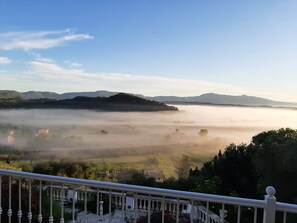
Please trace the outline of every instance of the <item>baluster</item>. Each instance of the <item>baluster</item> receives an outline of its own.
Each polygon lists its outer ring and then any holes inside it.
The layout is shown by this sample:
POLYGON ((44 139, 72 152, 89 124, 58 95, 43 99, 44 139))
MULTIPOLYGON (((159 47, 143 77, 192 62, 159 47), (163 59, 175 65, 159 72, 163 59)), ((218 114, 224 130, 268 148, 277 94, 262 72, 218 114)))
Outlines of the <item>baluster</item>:
POLYGON ((254 223, 257 223, 257 208, 255 206, 254 211, 254 223))
POLYGON ((155 208, 154 202, 156 201, 152 200, 151 201, 150 209, 153 211, 154 211, 154 206, 155 208))
POLYGON ((21 188, 22 190, 21 183, 21 177, 19 180, 19 195, 18 193, 19 197, 19 210, 17 214, 19 223, 21 223, 22 214, 21 203, 21 196, 22 198, 21 193, 21 188))
POLYGON ((138 214, 137 211, 137 193, 135 193, 134 196, 134 223, 137 223, 138 214))
POLYGON ((138 199, 137 194, 134 194, 135 200, 135 210, 138 210, 138 204, 139 206, 138 202, 138 199))
POLYGON ((143 210, 146 210, 146 201, 144 197, 142 200, 142 206, 143 210))
MULTIPOLYGON (((50 212, 49 223, 53 223, 54 220, 53 215, 53 183, 51 183, 50 188, 50 212)), ((55 193, 55 190, 54 191, 55 193)))
POLYGON ((220 212, 221 216, 220 217, 222 222, 224 222, 225 216, 225 204, 222 204, 221 214, 220 212))
POLYGON ((161 203, 162 207, 161 206, 162 209, 162 223, 164 223, 165 207, 166 209, 165 204, 165 198, 163 195, 162 201, 162 205, 161 203))
POLYGON ((77 197, 78 201, 81 201, 81 193, 78 189, 77 193, 77 197))
MULTIPOLYGON (((52 195, 54 200, 56 200, 56 191, 53 187, 52 191, 52 195)), ((51 195, 50 194, 50 196, 51 196, 51 195)))
POLYGON ((191 207, 190 218, 190 222, 193 223, 193 214, 194 204, 192 199, 190 203, 191 207))
POLYGON ((148 204, 148 223, 152 222, 151 221, 151 195, 149 195, 148 204))
POLYGON ((168 203, 168 211, 171 212, 171 203, 170 202, 166 202, 168 203))
POLYGON ((137 200, 139 201, 139 209, 142 210, 142 199, 137 200))
POLYGON ((115 196, 114 195, 115 207, 118 207, 118 203, 120 202, 118 202, 118 198, 119 197, 115 196))
POLYGON ((112 201, 111 190, 109 190, 109 223, 111 223, 111 203, 112 201))
POLYGON ((28 215, 28 219, 29 223, 33 222, 32 221, 32 212, 31 207, 32 203, 31 205, 32 201, 32 180, 29 180, 29 206, 28 215))
MULTIPOLYGON (((73 192, 72 205, 72 223, 75 223, 75 201, 76 195, 75 197, 76 192, 75 188, 73 188, 73 192)), ((77 194, 78 196, 78 193, 77 194)))
POLYGON ((205 219, 206 217, 205 221, 206 219, 206 223, 208 223, 208 220, 209 216, 208 218, 209 214, 209 203, 207 200, 207 209, 205 219))
POLYGON ((176 223, 180 222, 179 221, 179 197, 177 200, 177 204, 176 205, 177 207, 176 210, 177 208, 176 213, 176 223))
POLYGON ((202 221, 200 222, 204 222, 204 212, 200 209, 199 208, 200 212, 200 219, 198 219, 202 221))
POLYGON ((84 218, 84 222, 87 223, 87 199, 88 201, 87 196, 87 187, 85 187, 85 193, 84 200, 85 198, 84 203, 84 216, 85 214, 84 218))
POLYGON ((141 203, 139 203, 140 205, 139 207, 142 212, 143 208, 143 198, 140 198, 139 202, 141 203))
POLYGON ((43 219, 42 214, 42 181, 40 181, 39 184, 39 211, 38 218, 38 222, 41 223, 43 219))
POLYGON ((135 194, 135 209, 138 210, 139 208, 139 197, 138 199, 137 194, 135 194))
POLYGON ((122 210, 122 222, 126 222, 124 221, 125 209, 124 211, 125 207, 125 196, 124 198, 125 194, 124 196, 124 191, 122 191, 122 197, 121 195, 122 203, 122 208, 121 206, 122 210))
POLYGON ((119 202, 119 207, 121 207, 123 202, 122 197, 120 196, 118 196, 119 202))
POLYGON ((287 213, 288 212, 284 212, 283 215, 283 223, 286 223, 287 213))
POLYGON ((11 183, 11 177, 9 177, 9 206, 7 214, 8 214, 8 219, 9 223, 11 223, 12 210, 11 207, 11 185, 12 181, 11 183))
POLYGON ((145 205, 144 201, 145 203, 144 198, 143 196, 140 201, 141 203, 141 210, 145 210, 145 207, 144 209, 145 205))
MULTIPOLYGON (((237 222, 238 223, 240 223, 241 215, 241 207, 239 204, 238 209, 237 222)), ((224 213, 223 212, 223 214, 224 214, 224 213)))
POLYGON ((101 193, 100 207, 100 213, 99 211, 100 215, 100 219, 98 220, 102 221, 104 220, 103 217, 103 202, 102 195, 101 193))
POLYGON ((143 209, 146 210, 147 210, 147 201, 146 197, 143 201, 143 209))
POLYGON ((199 211, 200 217, 199 215, 199 220, 203 221, 203 214, 204 214, 200 208, 199 207, 199 211))
POLYGON ((0 174, 0 223, 1 223, 2 215, 2 177, 0 174))
POLYGON ((96 208, 97 222, 99 222, 99 205, 100 207, 99 202, 99 188, 97 188, 96 197, 96 208))
POLYGON ((64 223, 64 198, 65 196, 64 185, 62 185, 61 196, 62 196, 61 199, 61 214, 60 223, 64 223))
POLYGON ((121 207, 123 202, 122 198, 119 194, 118 199, 118 205, 119 203, 118 207, 121 207))
POLYGON ((56 200, 59 201, 60 199, 61 191, 58 187, 56 190, 56 200))

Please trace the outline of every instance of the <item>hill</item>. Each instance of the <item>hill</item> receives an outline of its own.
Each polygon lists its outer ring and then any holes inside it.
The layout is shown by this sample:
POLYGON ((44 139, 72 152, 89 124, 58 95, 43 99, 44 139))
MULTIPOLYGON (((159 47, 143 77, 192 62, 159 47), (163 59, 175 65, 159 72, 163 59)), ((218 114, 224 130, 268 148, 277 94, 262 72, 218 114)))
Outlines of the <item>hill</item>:
POLYGON ((259 97, 243 95, 239 96, 224 95, 220 94, 210 93, 206 93, 208 94, 203 94, 199 96, 185 97, 168 96, 164 96, 150 97, 153 99, 160 102, 169 103, 193 104, 197 103, 202 104, 207 104, 228 105, 236 105, 253 106, 257 106, 290 107, 297 107, 297 103, 295 103, 275 101, 259 97))
POLYGON ((10 90, 0 90, 0 98, 24 98, 24 95, 21 93, 16 91, 10 90))
POLYGON ((132 95, 127 94, 123 93, 119 93, 110 97, 86 97, 82 96, 71 99, 61 99, 61 100, 41 98, 42 99, 34 99, 10 98, 4 98, 0 99, 0 109, 86 109, 106 111, 177 111, 177 108, 158 102, 149 100, 132 95))

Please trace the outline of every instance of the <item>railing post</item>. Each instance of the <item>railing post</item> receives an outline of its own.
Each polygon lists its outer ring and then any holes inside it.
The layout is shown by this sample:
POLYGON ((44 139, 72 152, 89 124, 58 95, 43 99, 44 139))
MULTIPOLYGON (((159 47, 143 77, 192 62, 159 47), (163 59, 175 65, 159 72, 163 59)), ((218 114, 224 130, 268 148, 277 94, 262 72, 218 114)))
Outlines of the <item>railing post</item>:
POLYGON ((274 196, 276 192, 276 191, 272 186, 268 186, 266 189, 266 191, 267 195, 265 195, 266 209, 265 207, 263 219, 263 223, 275 223, 276 205, 276 198, 274 196))

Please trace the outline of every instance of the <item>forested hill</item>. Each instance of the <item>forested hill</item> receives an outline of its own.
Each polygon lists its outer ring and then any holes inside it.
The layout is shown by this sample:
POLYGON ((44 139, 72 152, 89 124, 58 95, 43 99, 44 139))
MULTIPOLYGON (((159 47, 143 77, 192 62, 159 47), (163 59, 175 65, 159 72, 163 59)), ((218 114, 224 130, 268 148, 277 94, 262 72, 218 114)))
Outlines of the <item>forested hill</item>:
POLYGON ((0 98, 0 109, 86 109, 108 111, 175 111, 179 110, 175 107, 166 105, 166 104, 146 99, 132 95, 123 93, 121 93, 108 97, 76 97, 72 99, 65 99, 61 100, 51 99, 32 99, 28 100, 20 98, 0 98))

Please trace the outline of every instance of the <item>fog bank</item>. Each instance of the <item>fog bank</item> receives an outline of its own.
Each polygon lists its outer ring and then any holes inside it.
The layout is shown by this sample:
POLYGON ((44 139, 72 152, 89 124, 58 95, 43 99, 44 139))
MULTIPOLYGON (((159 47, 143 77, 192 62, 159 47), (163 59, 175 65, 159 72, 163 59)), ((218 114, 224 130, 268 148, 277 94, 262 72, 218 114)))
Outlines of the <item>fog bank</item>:
MULTIPOLYGON (((0 110, 0 144, 5 145, 11 145, 25 149, 71 149, 78 148, 89 149, 123 148, 149 146, 184 144, 207 144, 212 145, 214 141, 219 141, 222 148, 231 143, 249 143, 252 136, 266 130, 284 128, 288 127, 293 128, 297 128, 297 110, 270 108, 258 108, 229 106, 194 106, 177 106, 181 112, 100 112, 84 110, 57 110, 53 109, 11 110, 0 110), (200 135, 201 129, 207 129, 208 135, 200 135)), ((218 149, 217 145, 214 149, 218 149)))

